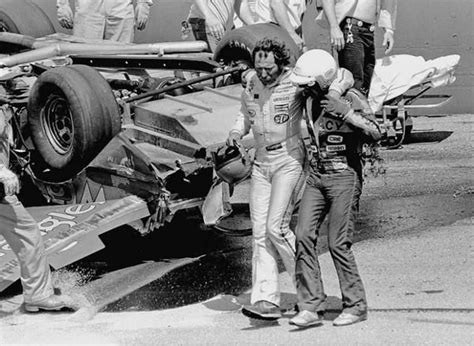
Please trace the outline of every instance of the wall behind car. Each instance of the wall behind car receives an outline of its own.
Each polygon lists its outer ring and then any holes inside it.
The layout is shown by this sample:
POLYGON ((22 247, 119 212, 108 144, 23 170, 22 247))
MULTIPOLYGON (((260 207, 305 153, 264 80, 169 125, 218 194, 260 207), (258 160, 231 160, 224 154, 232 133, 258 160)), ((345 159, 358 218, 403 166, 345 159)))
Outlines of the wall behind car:
MULTIPOLYGON (((449 94, 454 95, 453 100, 444 106, 424 111, 424 114, 474 113, 474 21, 473 16, 474 0, 399 0, 395 38, 395 46, 391 54, 407 54, 422 56, 426 59, 431 59, 450 54, 458 54, 462 57, 456 69, 456 75, 457 79, 452 85, 441 88, 431 89, 430 94, 449 94)), ((312 0, 305 15, 304 24, 304 29, 306 41, 309 48, 319 48, 330 49, 328 37, 328 32, 322 29, 317 30, 318 26, 314 24, 314 19, 317 13, 316 1, 312 0)), ((383 50, 381 46, 381 32, 377 30, 377 57, 383 57, 383 50)))

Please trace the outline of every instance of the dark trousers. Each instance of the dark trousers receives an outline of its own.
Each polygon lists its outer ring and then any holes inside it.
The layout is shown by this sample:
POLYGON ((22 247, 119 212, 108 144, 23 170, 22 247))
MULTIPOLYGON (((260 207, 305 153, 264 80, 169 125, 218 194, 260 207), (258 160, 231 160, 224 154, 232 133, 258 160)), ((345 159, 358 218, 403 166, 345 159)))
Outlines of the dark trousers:
POLYGON ((349 30, 349 25, 343 21, 342 28, 344 34, 345 44, 344 48, 338 53, 338 58, 340 67, 348 69, 353 75, 355 82, 353 86, 367 96, 370 88, 370 84, 375 63, 375 56, 374 33, 373 31, 366 27, 360 27, 353 24, 349 30), (347 42, 348 36, 351 31, 352 33, 353 42, 347 42))
POLYGON ((300 311, 305 310, 321 312, 325 310, 325 304, 326 296, 324 292, 317 252, 317 243, 320 227, 326 215, 328 216, 328 246, 338 275, 344 312, 355 314, 363 314, 367 309, 366 297, 363 284, 359 274, 353 253, 351 249, 355 220, 357 215, 362 186, 360 178, 354 170, 350 169, 338 173, 328 174, 322 174, 311 172, 307 180, 300 206, 298 224, 296 230, 296 274, 298 307, 300 311))

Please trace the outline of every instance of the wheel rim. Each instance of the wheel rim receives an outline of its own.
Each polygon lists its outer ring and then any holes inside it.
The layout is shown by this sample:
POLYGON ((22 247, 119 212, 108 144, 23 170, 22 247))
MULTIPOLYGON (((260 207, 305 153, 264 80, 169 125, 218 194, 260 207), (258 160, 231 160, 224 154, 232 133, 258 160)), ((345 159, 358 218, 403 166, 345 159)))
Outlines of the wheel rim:
POLYGON ((67 100, 63 96, 53 94, 49 96, 44 108, 43 109, 41 118, 42 124, 49 142, 50 142, 55 151, 62 155, 66 154, 71 151, 74 135, 74 130, 73 121, 67 100))

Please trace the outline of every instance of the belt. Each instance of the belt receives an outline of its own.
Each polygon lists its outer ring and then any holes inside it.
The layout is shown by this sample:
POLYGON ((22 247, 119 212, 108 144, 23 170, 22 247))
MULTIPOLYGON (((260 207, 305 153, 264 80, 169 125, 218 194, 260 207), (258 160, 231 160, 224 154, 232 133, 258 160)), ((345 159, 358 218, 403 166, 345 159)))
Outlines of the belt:
POLYGON ((266 151, 270 152, 271 151, 277 150, 283 148, 284 146, 289 147, 295 145, 295 144, 300 142, 301 138, 298 133, 282 141, 275 143, 269 145, 264 147, 266 151))
POLYGON ((282 142, 278 143, 276 143, 265 147, 266 150, 268 151, 272 151, 280 149, 283 147, 282 142))
POLYGON ((356 25, 356 26, 365 28, 371 30, 369 31, 374 31, 375 29, 375 25, 365 22, 356 18, 350 17, 346 17, 342 22, 343 25, 348 24, 356 25))

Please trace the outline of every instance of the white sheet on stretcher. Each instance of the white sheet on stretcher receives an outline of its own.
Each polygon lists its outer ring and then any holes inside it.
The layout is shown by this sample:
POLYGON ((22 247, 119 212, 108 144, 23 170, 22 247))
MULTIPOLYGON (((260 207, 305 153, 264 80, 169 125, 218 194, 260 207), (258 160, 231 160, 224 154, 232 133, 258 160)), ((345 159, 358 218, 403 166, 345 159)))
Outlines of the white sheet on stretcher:
POLYGON ((368 98, 369 104, 374 112, 379 111, 382 107, 384 102, 392 99, 404 93, 412 87, 429 81, 431 87, 438 87, 453 83, 455 79, 453 72, 460 59, 460 55, 450 55, 431 60, 425 60, 422 56, 402 55, 393 55, 376 60, 375 66, 368 98))

